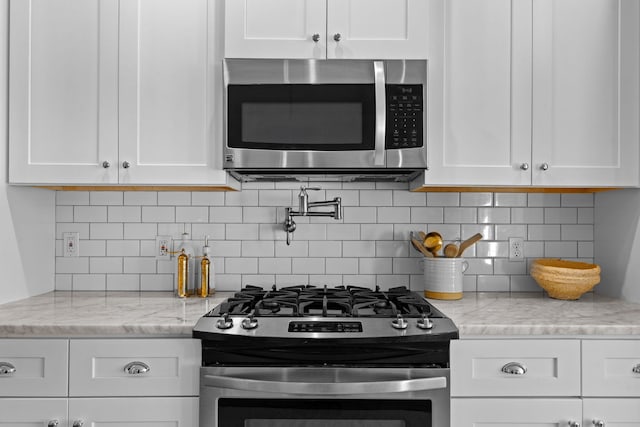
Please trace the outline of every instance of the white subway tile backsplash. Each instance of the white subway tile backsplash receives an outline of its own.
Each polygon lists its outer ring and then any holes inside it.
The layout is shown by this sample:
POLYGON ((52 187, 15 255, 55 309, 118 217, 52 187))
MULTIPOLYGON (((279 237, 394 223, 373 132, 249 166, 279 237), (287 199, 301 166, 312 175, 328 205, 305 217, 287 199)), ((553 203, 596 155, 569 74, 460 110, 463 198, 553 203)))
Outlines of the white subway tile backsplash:
POLYGON ((172 206, 173 207, 168 207, 142 206, 142 222, 151 222, 155 223, 164 222, 172 223, 176 221, 175 212, 176 208, 172 206))
POLYGON ((371 206, 375 207, 384 206, 393 206, 393 199, 391 190, 361 190, 360 193, 360 206, 371 206))
POLYGON ((56 290, 93 290, 174 291, 175 261, 156 261, 155 256, 155 236, 171 235, 177 245, 183 231, 190 232, 198 249, 209 234, 217 290, 237 290, 244 284, 285 286, 295 284, 379 286, 383 289, 403 285, 419 291, 424 290, 421 257, 409 244, 409 232, 418 230, 441 232, 446 243, 467 238, 479 231, 484 239, 463 254, 470 266, 464 277, 464 292, 488 290, 539 290, 528 274, 529 260, 546 256, 593 261, 594 200, 592 195, 501 193, 409 192, 407 183, 333 183, 307 183, 321 187, 321 191, 309 193, 311 201, 343 198, 344 220, 338 221, 323 217, 295 217, 297 227, 290 246, 285 243, 286 234, 282 229, 285 207, 296 207, 300 183, 245 183, 241 192, 56 192, 56 290), (62 253, 62 232, 77 231, 81 236, 79 258, 63 258, 62 253), (525 236, 524 246, 527 262, 508 261, 508 237, 525 236))
POLYGON ((191 192, 157 192, 157 205, 183 206, 187 206, 191 205, 191 192))
MULTIPOLYGON (((124 236, 124 227, 122 223, 90 223, 89 237, 93 240, 98 239, 122 239, 124 236)), ((82 235, 79 237, 82 239, 82 235)))
POLYGON ((178 206, 175 213, 176 215, 176 222, 193 223, 207 223, 209 220, 209 209, 206 207, 197 206, 199 207, 182 207, 178 206))
POLYGON ((123 205, 123 192, 113 191, 96 191, 94 192, 90 192, 89 199, 91 205, 123 205))
POLYGON ((141 206, 109 206, 107 209, 107 222, 141 222, 141 206))
POLYGON ((74 206, 74 222, 107 222, 107 208, 104 206, 74 206))
POLYGON ((409 207, 377 207, 378 217, 378 223, 389 223, 396 224, 409 223, 411 219, 410 213, 411 211, 409 207))

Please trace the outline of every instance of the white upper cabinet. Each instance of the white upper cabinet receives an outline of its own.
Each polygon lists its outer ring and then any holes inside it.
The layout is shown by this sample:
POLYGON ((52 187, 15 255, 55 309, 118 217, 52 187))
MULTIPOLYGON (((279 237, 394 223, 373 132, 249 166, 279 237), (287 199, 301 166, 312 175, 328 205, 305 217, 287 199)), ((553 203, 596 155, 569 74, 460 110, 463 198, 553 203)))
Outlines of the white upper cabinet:
POLYGON ((640 12, 639 2, 634 0, 533 0, 533 109, 532 178, 534 184, 544 186, 563 186, 577 184, 599 186, 638 186, 639 138, 639 104, 640 100, 638 56, 640 12))
POLYGON ((425 174, 426 185, 433 185, 526 185, 530 184, 530 173, 521 169, 530 163, 531 129, 530 119, 531 101, 530 83, 531 77, 530 45, 531 41, 530 0, 447 0, 431 2, 427 25, 430 29, 428 41, 429 77, 427 140, 429 170, 425 174))
POLYGON ((48 182, 69 183, 88 182, 100 184, 118 183, 117 167, 102 167, 104 161, 115 162, 118 156, 118 45, 118 0, 13 0, 10 9, 10 178, 11 183, 37 183, 48 182))
POLYGON ((421 185, 445 185, 579 187, 639 186, 639 178, 639 51, 639 2, 631 0, 436 0, 428 4, 428 35, 429 80, 427 141, 428 147, 428 169, 421 185))
POLYGON ((98 185, 107 184, 152 185, 228 185, 228 177, 221 167, 222 129, 218 124, 222 121, 221 80, 221 49, 215 46, 214 22, 217 18, 213 0, 11 0, 10 116, 10 183, 26 184, 98 185))
POLYGON ((310 59, 342 58, 349 59, 423 59, 427 57, 425 46, 427 35, 426 18, 427 2, 422 0, 227 0, 225 4, 225 58, 277 58, 310 59))

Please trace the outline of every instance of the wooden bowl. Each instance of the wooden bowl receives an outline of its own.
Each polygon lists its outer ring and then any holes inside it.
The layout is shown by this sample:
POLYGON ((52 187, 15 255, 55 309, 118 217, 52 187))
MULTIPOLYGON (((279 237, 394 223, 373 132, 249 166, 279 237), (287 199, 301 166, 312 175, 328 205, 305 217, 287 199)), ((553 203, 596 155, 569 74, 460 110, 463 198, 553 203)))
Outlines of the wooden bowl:
POLYGON ((552 298, 564 300, 578 300, 582 294, 591 290, 594 286, 600 282, 600 274, 601 270, 599 265, 580 262, 557 259, 536 259, 531 265, 530 270, 530 274, 536 281, 549 295, 552 298))

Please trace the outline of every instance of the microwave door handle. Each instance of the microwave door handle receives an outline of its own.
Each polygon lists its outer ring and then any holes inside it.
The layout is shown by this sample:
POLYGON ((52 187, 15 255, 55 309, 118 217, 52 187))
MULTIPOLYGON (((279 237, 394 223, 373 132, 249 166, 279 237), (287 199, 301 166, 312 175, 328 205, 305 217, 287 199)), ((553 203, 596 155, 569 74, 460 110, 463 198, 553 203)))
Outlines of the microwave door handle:
POLYGON ((384 156, 385 144, 386 122, 386 89, 385 82, 384 63, 381 61, 374 61, 375 103, 375 141, 374 166, 384 166, 385 162, 384 156))
POLYGON ((447 377, 408 379, 392 381, 352 382, 343 383, 270 381, 211 375, 204 375, 205 381, 204 387, 211 387, 249 391, 271 393, 307 395, 347 395, 370 394, 380 394, 424 391, 446 389, 447 385, 447 377))

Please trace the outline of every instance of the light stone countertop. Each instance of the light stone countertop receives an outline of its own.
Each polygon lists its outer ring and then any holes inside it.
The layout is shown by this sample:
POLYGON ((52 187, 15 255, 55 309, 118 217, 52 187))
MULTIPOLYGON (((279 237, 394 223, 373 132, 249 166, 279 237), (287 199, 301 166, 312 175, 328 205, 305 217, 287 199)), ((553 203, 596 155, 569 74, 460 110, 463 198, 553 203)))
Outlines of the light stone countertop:
MULTIPOLYGON (((221 291, 208 299, 193 298, 180 299, 167 292, 52 292, 19 301, 0 305, 0 338, 57 337, 189 337, 198 318, 233 294, 221 291)), ((453 320, 459 328, 461 337, 514 335, 523 336, 626 336, 637 335, 640 339, 640 304, 632 303, 592 294, 583 295, 579 301, 563 301, 551 299, 540 293, 465 293, 463 299, 456 301, 429 300, 439 309, 453 320)))

